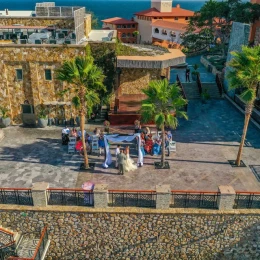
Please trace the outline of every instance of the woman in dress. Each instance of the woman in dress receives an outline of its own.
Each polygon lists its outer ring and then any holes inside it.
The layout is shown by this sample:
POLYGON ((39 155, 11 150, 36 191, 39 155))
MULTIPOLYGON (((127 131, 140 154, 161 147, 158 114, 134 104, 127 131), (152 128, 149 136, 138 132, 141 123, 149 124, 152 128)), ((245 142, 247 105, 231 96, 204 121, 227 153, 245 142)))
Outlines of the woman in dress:
POLYGON ((152 136, 151 134, 150 134, 145 142, 145 144, 144 148, 146 153, 151 154, 152 154, 153 143, 152 136))
POLYGON ((137 169, 137 165, 135 165, 133 160, 130 157, 130 153, 129 155, 130 151, 129 146, 127 146, 125 150, 126 158, 127 158, 125 162, 125 171, 128 172, 133 171, 137 169))
POLYGON ((78 135, 77 130, 73 127, 72 131, 70 133, 72 137, 77 137, 78 135))

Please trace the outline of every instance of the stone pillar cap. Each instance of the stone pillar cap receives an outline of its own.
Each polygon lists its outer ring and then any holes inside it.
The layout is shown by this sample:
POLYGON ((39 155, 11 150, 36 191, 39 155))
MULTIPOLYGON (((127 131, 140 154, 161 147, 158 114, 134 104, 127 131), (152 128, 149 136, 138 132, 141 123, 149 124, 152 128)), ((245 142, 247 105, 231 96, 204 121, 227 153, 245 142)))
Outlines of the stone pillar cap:
POLYGON ((37 191, 43 191, 49 188, 49 183, 45 182, 37 182, 33 184, 32 189, 32 190, 37 191))
POLYGON ((156 192, 159 193, 170 193, 171 192, 170 185, 156 185, 156 192))
POLYGON ((225 194, 229 195, 228 194, 232 195, 236 194, 236 193, 233 187, 232 186, 224 185, 220 185, 218 188, 218 189, 221 194, 225 194))
POLYGON ((108 185, 106 184, 95 184, 94 188, 94 192, 107 192, 108 190, 108 185))

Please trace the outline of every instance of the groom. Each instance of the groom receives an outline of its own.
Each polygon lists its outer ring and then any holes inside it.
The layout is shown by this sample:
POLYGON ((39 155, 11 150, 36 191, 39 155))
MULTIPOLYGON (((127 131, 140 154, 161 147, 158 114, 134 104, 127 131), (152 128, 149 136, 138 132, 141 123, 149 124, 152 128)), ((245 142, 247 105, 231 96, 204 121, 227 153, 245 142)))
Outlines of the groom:
POLYGON ((124 175, 125 167, 126 156, 123 152, 123 150, 120 150, 120 152, 117 156, 117 160, 119 169, 119 175, 124 175))

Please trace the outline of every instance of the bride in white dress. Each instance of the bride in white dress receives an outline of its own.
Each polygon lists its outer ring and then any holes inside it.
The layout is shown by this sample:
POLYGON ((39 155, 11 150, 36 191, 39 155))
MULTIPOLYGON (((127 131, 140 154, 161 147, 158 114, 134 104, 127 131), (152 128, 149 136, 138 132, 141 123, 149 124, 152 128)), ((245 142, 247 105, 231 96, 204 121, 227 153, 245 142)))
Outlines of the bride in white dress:
POLYGON ((137 164, 136 166, 134 162, 130 157, 129 153, 130 151, 129 146, 127 146, 125 150, 125 153, 127 158, 125 162, 125 171, 128 172, 133 171, 137 169, 137 164))

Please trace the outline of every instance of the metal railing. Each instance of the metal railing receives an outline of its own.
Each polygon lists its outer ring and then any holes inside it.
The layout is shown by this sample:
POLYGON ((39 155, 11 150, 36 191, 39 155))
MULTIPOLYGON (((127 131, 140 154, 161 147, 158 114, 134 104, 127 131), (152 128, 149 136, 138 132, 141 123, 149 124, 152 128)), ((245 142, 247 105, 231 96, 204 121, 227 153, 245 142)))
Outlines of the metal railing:
POLYGON ((256 209, 260 209, 260 192, 249 192, 237 191, 236 194, 234 205, 234 209, 248 209, 252 208, 256 209))
POLYGON ((156 206, 156 191, 152 190, 109 190, 108 192, 109 196, 109 200, 108 205, 112 207, 140 207, 155 208, 156 206))
MULTIPOLYGON (((181 82, 178 74, 177 73, 176 82, 177 80, 177 84, 180 88, 182 93, 183 98, 186 100, 187 100, 187 97, 185 91, 181 82)), ((184 108, 187 113, 188 108, 188 104, 186 104, 184 108)))
POLYGON ((63 189, 49 188, 51 189, 47 189, 47 197, 48 205, 60 205, 81 206, 93 206, 94 204, 94 197, 93 190, 88 190, 90 191, 79 189, 63 189))
POLYGON ((33 201, 31 189, 22 188, 16 189, 18 188, 0 188, 0 204, 9 204, 28 205, 33 205, 33 201))
POLYGON ((47 226, 45 226, 42 232, 40 239, 38 243, 34 254, 32 259, 35 260, 41 260, 45 250, 48 240, 48 235, 47 226))
POLYGON ((223 91, 223 87, 222 82, 218 73, 216 75, 216 82, 219 92, 219 93, 222 98, 223 91))
POLYGON ((40 238, 38 242, 33 256, 28 258, 23 258, 16 255, 18 254, 10 256, 7 260, 41 260, 44 255, 47 243, 48 243, 48 235, 47 226, 45 226, 42 231, 41 234, 40 238))
POLYGON ((220 194, 217 192, 197 191, 182 191, 172 190, 171 193, 171 200, 170 207, 173 208, 202 208, 217 209, 218 207, 218 201, 220 194))
POLYGON ((202 85, 201 81, 200 76, 201 75, 197 74, 197 80, 196 80, 199 92, 199 94, 202 94, 202 85))

